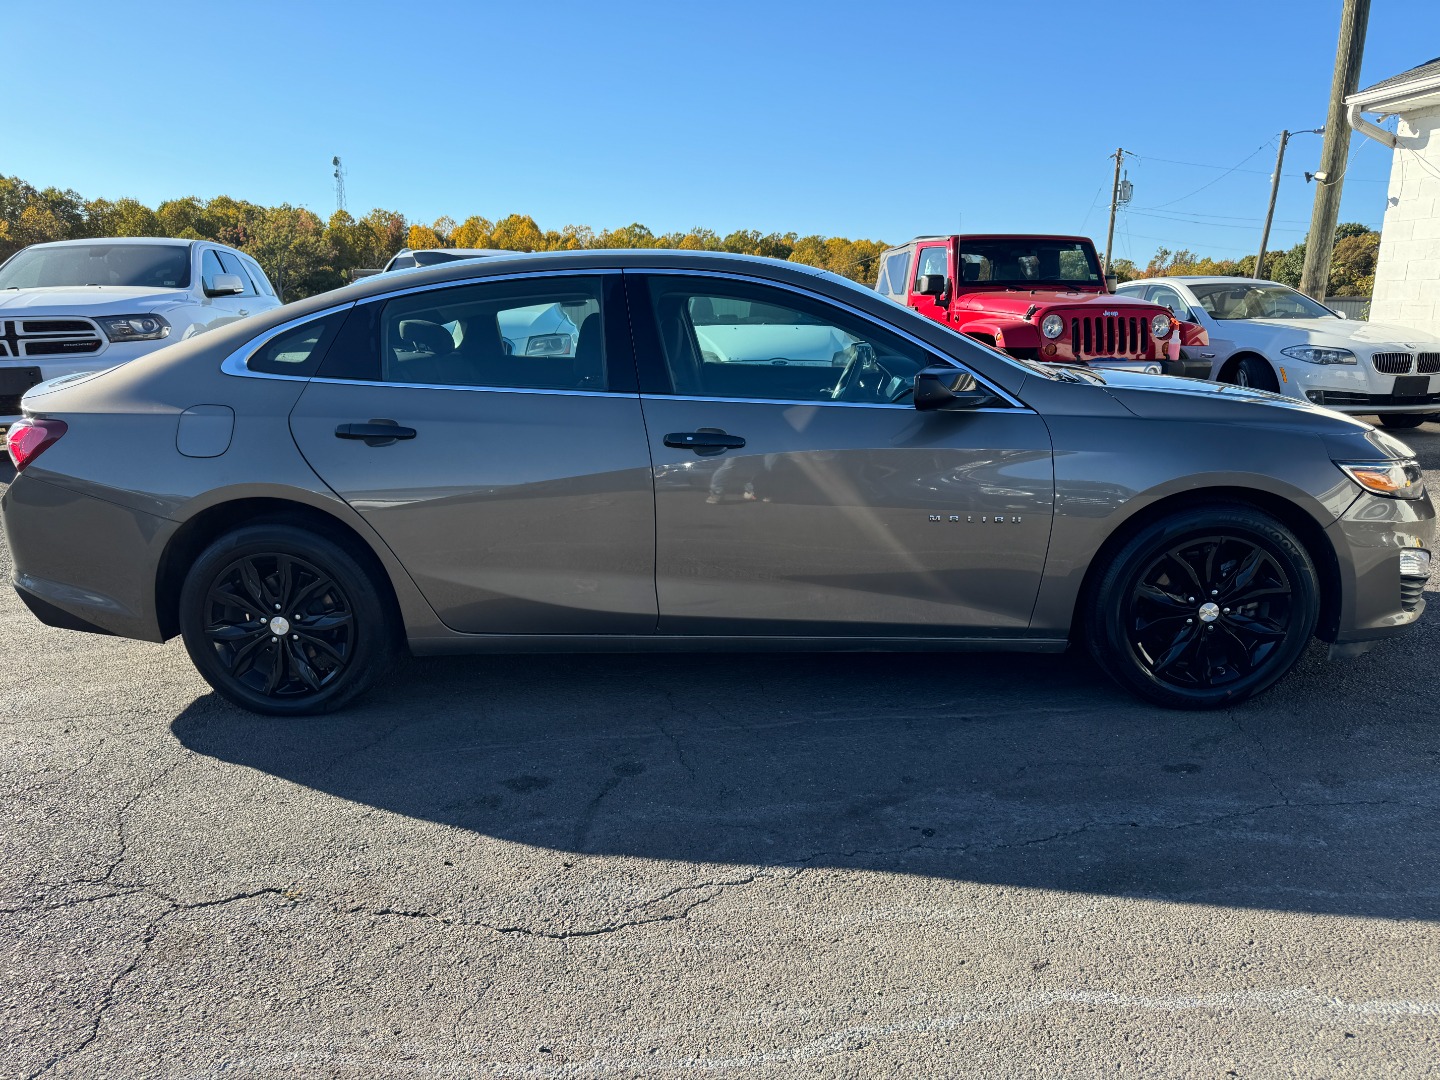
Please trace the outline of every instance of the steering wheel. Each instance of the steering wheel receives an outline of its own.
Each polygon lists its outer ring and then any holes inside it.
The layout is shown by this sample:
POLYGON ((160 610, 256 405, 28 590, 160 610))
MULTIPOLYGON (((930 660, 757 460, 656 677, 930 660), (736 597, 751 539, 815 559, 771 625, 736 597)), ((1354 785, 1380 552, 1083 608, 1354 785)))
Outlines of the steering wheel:
POLYGON ((874 350, 868 343, 858 342, 853 348, 852 354, 830 394, 831 400, 845 400, 847 395, 858 385, 861 376, 874 362, 874 350))

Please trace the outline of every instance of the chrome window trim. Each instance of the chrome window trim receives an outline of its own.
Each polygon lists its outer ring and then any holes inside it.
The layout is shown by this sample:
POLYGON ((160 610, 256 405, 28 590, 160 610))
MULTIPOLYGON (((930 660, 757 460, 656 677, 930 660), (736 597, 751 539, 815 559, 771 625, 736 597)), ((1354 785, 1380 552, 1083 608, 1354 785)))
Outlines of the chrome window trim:
MULTIPOLYGON (((666 268, 652 269, 626 268, 626 273, 726 279, 770 286, 798 294, 820 303, 839 308, 866 322, 903 338, 941 361, 966 371, 987 389, 1009 403, 1016 409, 1030 412, 1034 411, 1005 390, 996 386, 962 362, 938 352, 934 346, 891 324, 882 322, 875 317, 842 301, 787 283, 779 282, 772 279, 728 272, 666 268)), ((876 403, 816 402, 781 402, 774 403, 805 404, 836 404, 910 408, 914 406, 889 406, 876 403)), ((737 400, 766 401, 770 399, 701 398, 697 400, 733 401, 737 400)), ((1026 374, 1032 374, 1016 363, 1017 370, 1026 374)), ((969 410, 1007 412, 1011 409, 969 410)), ((647 395, 657 397, 671 397, 676 395, 647 395)))
POLYGON ((356 305, 357 301, 348 301, 283 323, 250 340, 244 345, 227 356, 220 365, 220 371, 225 375, 283 381, 311 381, 311 376, 289 375, 253 371, 248 368, 248 362, 255 352, 281 334, 303 325, 349 309, 356 305))
MULTIPOLYGON (((643 400, 734 403, 793 406, 813 406, 897 410, 912 412, 942 412, 946 410, 917 410, 913 405, 896 403, 849 402, 829 400, 817 400, 723 397, 663 394, 643 394, 643 400)), ((992 407, 958 410, 965 413, 1000 413, 1014 415, 1019 413, 1034 414, 1036 410, 1023 406, 998 408, 992 407)))
MULTIPOLYGON (((636 392, 595 391, 552 388, 507 387, 472 385, 433 384, 314 377, 306 380, 313 383, 329 385, 430 390, 522 394, 537 394, 555 396, 570 396, 637 399, 640 395, 636 392)), ((290 375, 282 378, 297 378, 290 375)))

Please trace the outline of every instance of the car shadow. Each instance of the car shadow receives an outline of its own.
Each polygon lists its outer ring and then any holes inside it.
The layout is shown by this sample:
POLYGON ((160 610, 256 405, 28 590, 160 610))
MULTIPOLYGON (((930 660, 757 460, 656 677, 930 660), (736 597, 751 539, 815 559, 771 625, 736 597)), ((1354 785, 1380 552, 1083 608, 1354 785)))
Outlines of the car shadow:
POLYGON ((254 769, 366 806, 560 852, 769 867, 844 867, 1040 889, 1207 904, 1400 918, 1440 918, 1440 861, 1421 854, 1438 850, 1434 770, 1440 751, 1429 709, 1374 701, 1387 661, 1361 657, 1343 681, 1311 651, 1285 685, 1238 710, 1200 714, 1157 711, 1115 690, 1081 657, 946 655, 702 655, 473 658, 413 661, 395 679, 346 713, 317 719, 281 721, 240 712, 213 695, 199 699, 172 723, 177 739, 198 754, 254 769))

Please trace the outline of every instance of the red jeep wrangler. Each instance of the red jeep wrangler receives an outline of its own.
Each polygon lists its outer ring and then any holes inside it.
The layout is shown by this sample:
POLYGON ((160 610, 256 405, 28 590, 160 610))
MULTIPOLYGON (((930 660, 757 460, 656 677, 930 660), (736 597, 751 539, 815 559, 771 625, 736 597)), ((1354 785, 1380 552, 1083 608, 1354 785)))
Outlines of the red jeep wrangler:
POLYGON ((882 254, 876 290, 950 327, 1019 358, 1206 378, 1210 372, 1210 360, 1188 359, 1187 350, 1208 344, 1207 332, 1197 324, 1177 320, 1168 308, 1110 294, 1091 240, 1081 237, 1026 235, 958 235, 921 237, 882 254))

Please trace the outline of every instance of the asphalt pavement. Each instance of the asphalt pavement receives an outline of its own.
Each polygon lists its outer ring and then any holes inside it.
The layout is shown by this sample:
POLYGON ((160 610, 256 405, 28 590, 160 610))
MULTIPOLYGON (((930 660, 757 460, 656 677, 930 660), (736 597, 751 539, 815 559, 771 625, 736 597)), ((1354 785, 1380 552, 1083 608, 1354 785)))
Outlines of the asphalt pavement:
MULTIPOLYGON (((46 629, 0 589, 0 1077, 1057 1076, 1431 1076, 1440 1070, 1440 710, 1434 699, 1440 605, 1409 636, 1334 664, 1315 646, 1287 680, 1260 699, 1223 713, 1167 713, 1134 701, 1076 656, 685 656, 417 660, 347 713, 307 722, 258 718, 225 705, 194 673, 178 641, 159 646, 46 629)), ((1406 435, 1430 471, 1440 469, 1440 424, 1406 435)))

